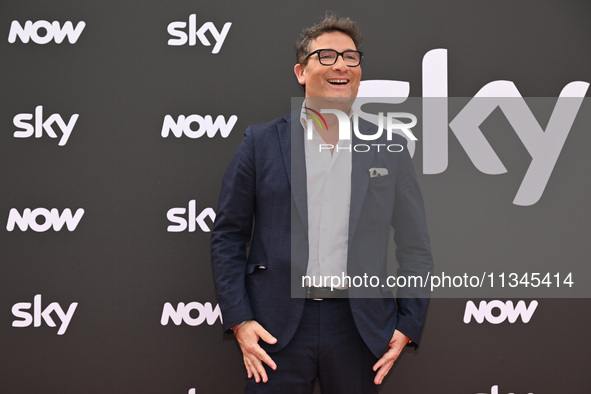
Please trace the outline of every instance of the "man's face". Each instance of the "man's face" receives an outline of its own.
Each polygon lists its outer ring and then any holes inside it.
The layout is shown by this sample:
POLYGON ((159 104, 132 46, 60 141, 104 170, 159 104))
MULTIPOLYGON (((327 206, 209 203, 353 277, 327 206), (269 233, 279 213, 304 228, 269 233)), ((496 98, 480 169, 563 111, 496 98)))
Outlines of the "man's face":
MULTIPOLYGON (((294 68, 297 79, 300 84, 305 84, 305 97, 356 97, 360 82, 362 72, 361 66, 353 67, 348 67, 340 55, 335 64, 331 66, 327 66, 320 64, 317 54, 313 54, 308 60, 307 66, 297 64, 294 68)), ((339 52, 347 50, 357 50, 353 41, 347 34, 336 31, 322 34, 310 43, 310 52, 320 49, 333 49, 339 52)))

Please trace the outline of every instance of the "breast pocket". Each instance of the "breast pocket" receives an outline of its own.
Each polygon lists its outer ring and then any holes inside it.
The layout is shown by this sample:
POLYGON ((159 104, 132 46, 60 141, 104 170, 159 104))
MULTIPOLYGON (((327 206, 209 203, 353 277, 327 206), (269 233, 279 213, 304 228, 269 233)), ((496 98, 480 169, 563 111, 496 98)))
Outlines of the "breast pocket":
POLYGON ((374 223, 381 229, 381 223, 389 223, 391 214, 393 210, 395 197, 395 177, 390 174, 370 178, 367 191, 364 212, 369 222, 374 223))
POLYGON ((375 187, 386 186, 392 182, 393 178, 388 174, 385 175, 370 177, 369 183, 369 187, 375 187))

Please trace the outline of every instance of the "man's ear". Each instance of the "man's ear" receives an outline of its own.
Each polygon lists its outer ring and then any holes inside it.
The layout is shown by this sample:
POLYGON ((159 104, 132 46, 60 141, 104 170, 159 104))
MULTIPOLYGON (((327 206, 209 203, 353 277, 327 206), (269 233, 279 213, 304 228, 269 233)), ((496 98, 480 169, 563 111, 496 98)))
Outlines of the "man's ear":
POLYGON ((300 64, 296 64, 294 67, 294 72, 298 81, 301 85, 305 85, 305 65, 300 64))

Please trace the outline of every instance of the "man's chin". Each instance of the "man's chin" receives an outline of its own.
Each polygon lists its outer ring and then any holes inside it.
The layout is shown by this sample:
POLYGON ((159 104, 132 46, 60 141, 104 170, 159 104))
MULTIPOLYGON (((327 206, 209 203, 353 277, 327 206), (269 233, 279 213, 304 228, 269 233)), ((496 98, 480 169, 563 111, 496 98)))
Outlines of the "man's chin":
POLYGON ((347 95, 335 95, 337 96, 325 97, 313 97, 307 98, 313 102, 315 107, 319 108, 323 108, 346 109, 350 108, 354 101, 356 97, 347 95))

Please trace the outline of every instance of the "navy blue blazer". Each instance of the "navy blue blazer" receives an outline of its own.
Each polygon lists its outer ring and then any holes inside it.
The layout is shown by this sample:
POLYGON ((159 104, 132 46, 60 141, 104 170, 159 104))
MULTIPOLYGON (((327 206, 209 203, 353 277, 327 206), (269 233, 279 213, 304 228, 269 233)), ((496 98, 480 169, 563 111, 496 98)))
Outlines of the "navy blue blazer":
MULTIPOLYGON (((304 131, 294 115, 293 134, 289 114, 268 123, 250 126, 224 176, 211 241, 211 258, 217 294, 225 330, 245 320, 255 319, 278 340, 275 345, 260 344, 266 351, 273 352, 282 349, 293 336, 300 321, 304 305, 304 298, 292 297, 291 288, 300 289, 308 258, 306 174, 304 152, 304 131)), ((401 144, 405 149, 399 153, 369 151, 353 154, 349 233, 348 276, 376 275, 384 285, 387 274, 386 253, 392 226, 399 268, 396 275, 415 275, 426 276, 433 266, 422 197, 404 137, 395 134, 393 141, 380 141, 387 144, 401 144), (388 176, 370 177, 369 168, 387 168, 388 176)), ((418 344, 425 318, 428 302, 428 289, 400 289, 396 299, 389 296, 391 288, 380 287, 373 290, 371 299, 360 289, 350 288, 350 305, 358 331, 374 355, 379 358, 387 349, 394 330, 398 329, 418 344)), ((374 125, 360 121, 360 127, 368 129, 374 125)), ((378 143, 357 140, 352 143, 378 143)))

